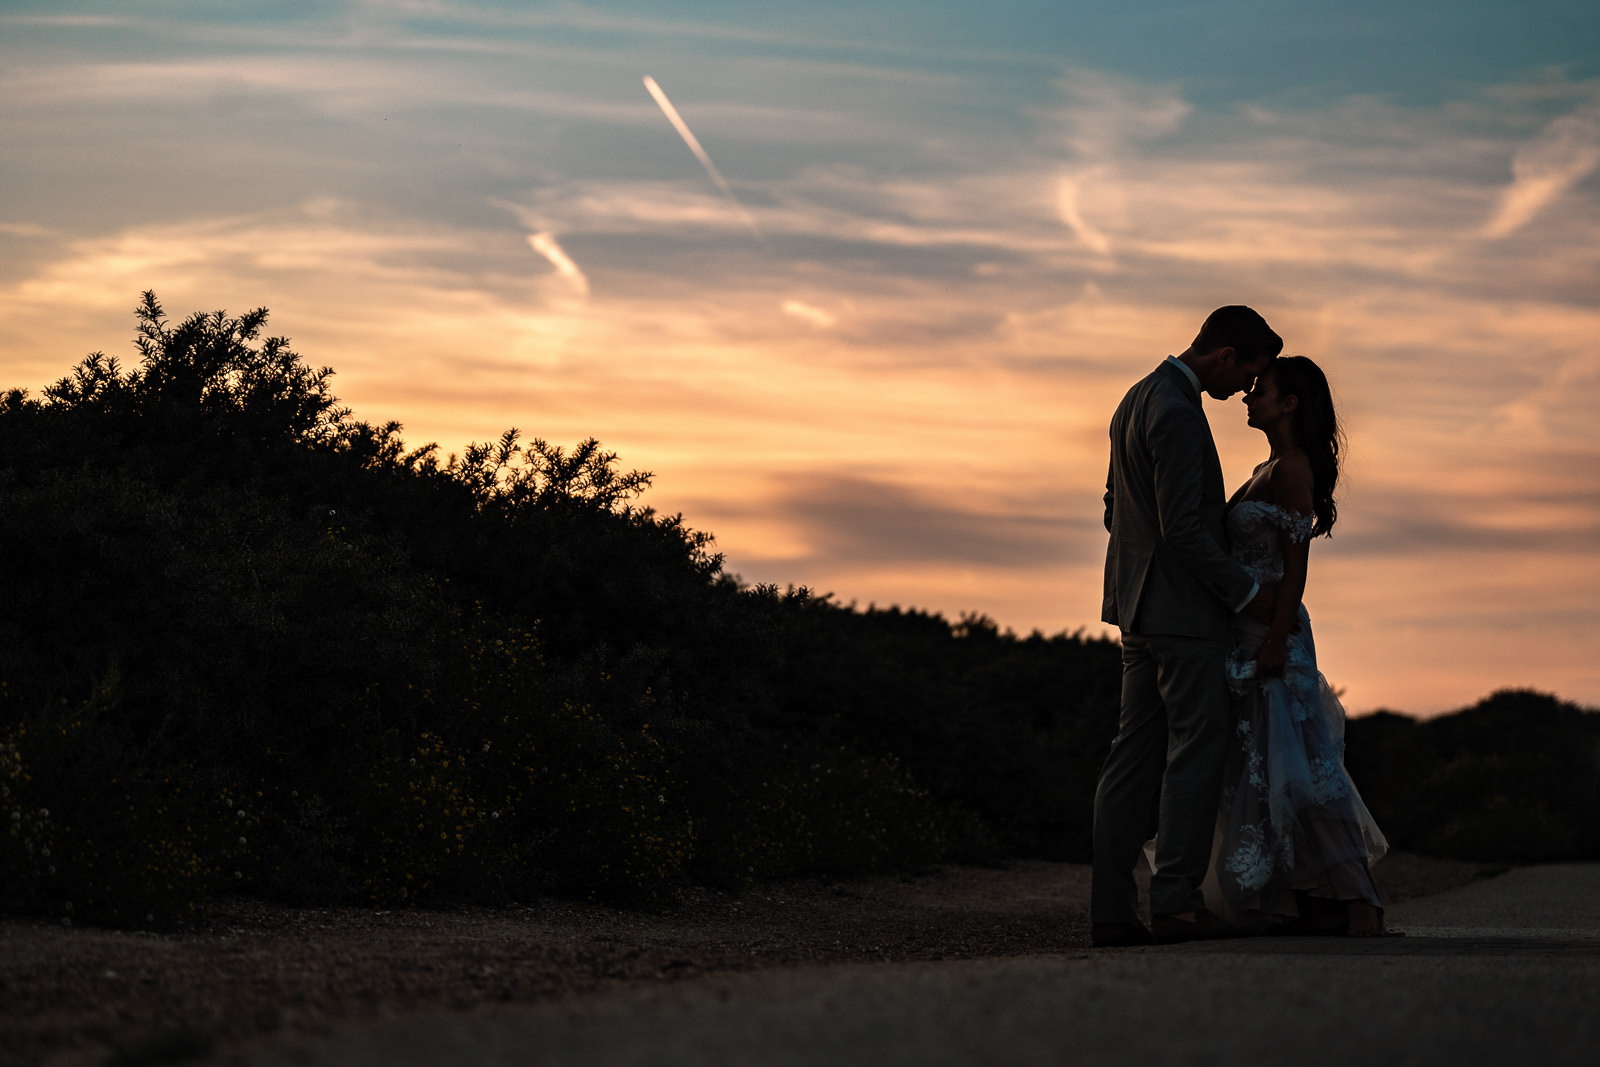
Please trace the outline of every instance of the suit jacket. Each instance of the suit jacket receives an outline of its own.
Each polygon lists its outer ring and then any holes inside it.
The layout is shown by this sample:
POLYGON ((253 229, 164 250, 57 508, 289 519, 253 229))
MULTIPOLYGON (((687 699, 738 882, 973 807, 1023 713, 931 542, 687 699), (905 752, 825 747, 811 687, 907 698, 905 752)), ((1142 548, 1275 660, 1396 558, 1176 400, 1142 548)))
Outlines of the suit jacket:
POLYGON ((1176 635, 1227 640, 1233 614, 1250 594, 1255 581, 1230 555, 1224 518, 1226 499, 1219 459, 1199 396, 1182 370, 1165 361, 1126 393, 1110 425, 1110 461, 1105 499, 1105 525, 1110 535, 1104 577, 1103 621, 1132 633, 1176 635))

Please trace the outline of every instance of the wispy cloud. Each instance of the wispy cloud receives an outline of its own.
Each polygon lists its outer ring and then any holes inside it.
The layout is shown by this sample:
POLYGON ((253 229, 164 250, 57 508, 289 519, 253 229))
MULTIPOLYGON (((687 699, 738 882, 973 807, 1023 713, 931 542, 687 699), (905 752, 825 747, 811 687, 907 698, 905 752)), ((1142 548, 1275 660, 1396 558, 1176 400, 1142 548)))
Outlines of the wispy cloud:
POLYGON ((836 325, 836 316, 824 309, 796 300, 784 300, 780 306, 782 311, 786 314, 802 320, 819 329, 829 329, 836 325))
POLYGON ((583 272, 561 247, 554 237, 548 231, 541 231, 527 236, 529 245, 552 264, 560 275, 569 280, 577 292, 583 296, 589 296, 589 281, 583 272))
POLYGON ((79 27, 88 28, 121 27, 135 24, 137 20, 128 17, 84 15, 0 14, 0 25, 54 27, 75 28, 79 27))
POLYGON ((15 237, 46 239, 57 235, 51 228, 30 222, 10 222, 0 221, 0 234, 15 237))
POLYGON ((1063 103, 1040 111, 1049 121, 1046 129, 1053 129, 1076 158, 1091 163, 1124 156, 1131 145, 1174 133, 1195 109, 1177 87, 1121 77, 1102 71, 1079 68, 1067 71, 1057 83, 1064 99, 1063 103))
POLYGON ((1084 219, 1079 206, 1079 181, 1075 178, 1062 178, 1059 184, 1057 198, 1058 209, 1061 219, 1084 245, 1096 253, 1107 254, 1112 250, 1107 237, 1084 219))
POLYGON ((882 480, 856 477, 819 475, 785 478, 773 509, 787 517, 813 546, 812 552, 824 562, 864 562, 981 564, 1011 569, 1027 569, 1089 553, 1098 556, 1103 550, 1098 522, 1079 516, 984 512, 882 480))
POLYGON ((1600 166, 1600 108, 1555 119, 1535 138, 1518 149, 1512 161, 1513 181, 1503 192, 1496 212, 1483 229, 1484 236, 1491 238, 1505 237, 1525 225, 1560 196, 1600 166))

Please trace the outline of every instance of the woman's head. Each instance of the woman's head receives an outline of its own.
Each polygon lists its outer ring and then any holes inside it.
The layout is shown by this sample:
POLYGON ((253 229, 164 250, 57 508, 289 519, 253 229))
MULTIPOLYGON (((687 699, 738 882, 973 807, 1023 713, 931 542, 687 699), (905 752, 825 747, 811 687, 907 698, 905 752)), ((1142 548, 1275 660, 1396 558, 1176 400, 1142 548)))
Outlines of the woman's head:
POLYGON ((1303 356, 1282 356, 1272 361, 1263 375, 1280 406, 1288 408, 1286 415, 1296 443, 1309 457, 1313 473, 1314 536, 1330 534, 1336 519, 1337 510, 1333 497, 1339 474, 1341 454, 1345 443, 1326 376, 1312 360, 1303 356))

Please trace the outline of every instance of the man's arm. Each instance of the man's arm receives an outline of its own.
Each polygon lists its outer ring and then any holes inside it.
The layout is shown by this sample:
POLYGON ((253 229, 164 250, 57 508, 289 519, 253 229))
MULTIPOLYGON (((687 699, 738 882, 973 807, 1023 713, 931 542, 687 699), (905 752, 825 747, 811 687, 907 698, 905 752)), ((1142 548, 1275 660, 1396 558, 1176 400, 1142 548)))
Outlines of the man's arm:
POLYGON ((1246 608, 1260 608, 1260 586, 1234 561, 1202 523, 1200 515, 1205 469, 1205 444, 1208 433, 1202 412, 1187 404, 1151 412, 1147 439, 1152 457, 1159 528, 1164 542, 1184 567, 1233 612, 1246 608))
POLYGON ((1114 508, 1113 466, 1108 463, 1108 471, 1106 483, 1106 490, 1104 496, 1104 526, 1109 533, 1112 529, 1114 508))

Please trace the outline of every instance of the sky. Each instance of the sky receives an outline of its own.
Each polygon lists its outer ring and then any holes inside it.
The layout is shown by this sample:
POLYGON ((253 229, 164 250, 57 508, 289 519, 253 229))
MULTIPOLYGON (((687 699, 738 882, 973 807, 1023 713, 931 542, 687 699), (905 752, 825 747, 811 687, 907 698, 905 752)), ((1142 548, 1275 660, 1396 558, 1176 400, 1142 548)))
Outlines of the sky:
MULTIPOLYGON (((453 451, 511 428, 563 445, 593 436, 655 481, 644 502, 708 532, 744 581, 805 585, 845 603, 984 613, 1015 631, 1099 633, 1107 421, 1123 390, 1190 339, 1212 307, 1248 303, 1329 374, 1350 441, 1336 531, 1313 546, 1307 597, 1322 668, 1351 711, 1447 712, 1513 685, 1600 707, 1600 235, 1600 4, 1576 2, 952 2, 475 3, 456 0, 302 3, 0 1, 0 387, 43 388, 91 350, 133 359, 133 306, 152 288, 170 313, 262 307, 310 364, 335 368, 335 392, 364 420, 403 422, 407 441, 453 451)), ((1205 403, 1231 487, 1268 453, 1237 400, 1205 403)))

